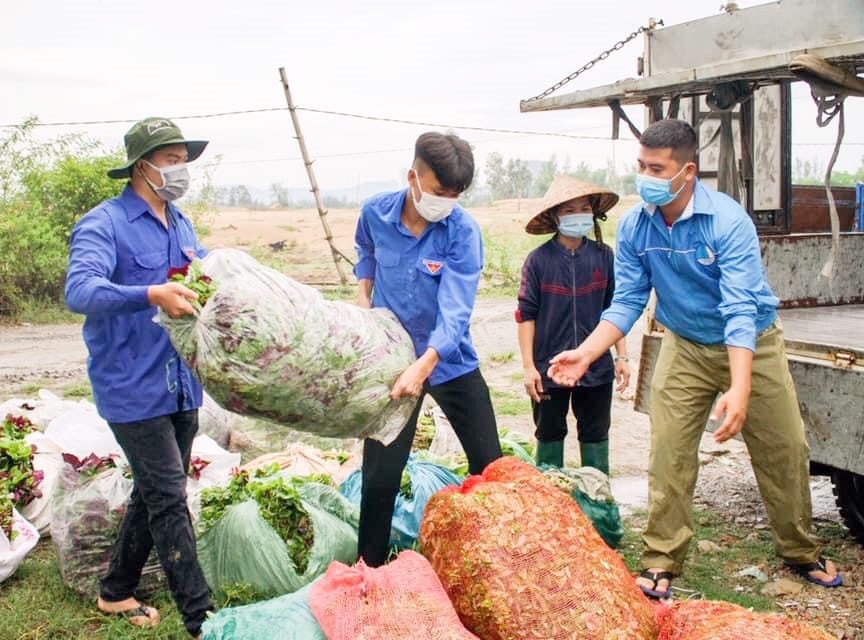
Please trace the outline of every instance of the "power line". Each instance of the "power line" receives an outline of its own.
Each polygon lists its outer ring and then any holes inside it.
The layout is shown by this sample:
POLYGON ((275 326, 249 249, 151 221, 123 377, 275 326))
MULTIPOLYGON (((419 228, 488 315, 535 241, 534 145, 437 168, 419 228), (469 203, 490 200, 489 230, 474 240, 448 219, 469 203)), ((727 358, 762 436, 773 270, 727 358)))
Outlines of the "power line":
MULTIPOLYGON (((177 120, 204 119, 240 115, 282 111, 287 111, 287 107, 274 107, 272 108, 264 108, 219 112, 204 114, 173 116, 168 119, 177 120)), ((38 127, 83 126, 121 124, 133 124, 141 120, 140 119, 113 119, 82 121, 50 122, 36 122, 31 126, 38 127)), ((0 126, 0 128, 17 128, 21 126, 20 124, 6 124, 0 126)))
MULTIPOLYGON (((364 120, 440 128, 535 136, 559 137, 571 139, 610 141, 609 136, 593 136, 555 132, 508 129, 437 123, 352 113, 313 108, 297 107, 299 111, 364 120)), ((168 119, 175 120, 182 120, 205 119, 274 112, 288 111, 288 107, 273 107, 269 108, 250 109, 202 114, 173 116, 168 119)), ((137 123, 139 119, 106 119, 104 120, 54 122, 36 122, 31 126, 38 127, 61 127, 127 124, 137 123)), ((19 128, 21 124, 3 124, 0 128, 19 128)))
MULTIPOLYGON (((373 155, 410 152, 414 150, 414 146, 403 146, 398 148, 394 148, 325 154, 319 154, 315 156, 315 160, 373 155)), ((254 164, 293 161, 298 161, 304 159, 300 156, 281 156, 279 157, 246 159, 234 160, 224 160, 218 163, 219 165, 254 164)), ((479 140, 471 140, 472 147, 499 144, 502 142, 518 139, 517 135, 504 138, 487 138, 479 140)))
MULTIPOLYGON (((418 126, 486 132, 500 134, 555 137, 584 140, 613 141, 610 137, 550 132, 456 125, 360 114, 307 107, 297 107, 297 110, 331 116, 418 126)), ((288 111, 288 107, 272 107, 266 108, 249 109, 175 116, 168 118, 174 120, 194 120, 288 111)), ((36 122, 32 126, 37 127, 86 126, 136 123, 139 119, 106 119, 102 120, 53 122, 36 122)), ((362 156, 405 151, 406 148, 326 154, 318 155, 318 159, 362 156)), ((222 164, 254 164, 270 162, 291 161, 300 159, 299 157, 286 157, 282 158, 228 161, 222 164)), ((807 147, 834 146, 831 142, 793 142, 792 146, 807 147)), ((864 146, 864 142, 854 141, 844 141, 844 147, 864 146)), ((20 128, 20 124, 4 124, 0 128, 20 128)), ((635 142, 634 138, 623 141, 635 142)))
POLYGON ((590 136, 557 132, 545 132, 521 130, 455 125, 431 122, 415 121, 393 118, 373 116, 343 112, 311 108, 297 107, 297 110, 315 113, 375 121, 397 123, 440 128, 465 130, 524 135, 559 137, 574 139, 610 141, 609 136, 590 136))

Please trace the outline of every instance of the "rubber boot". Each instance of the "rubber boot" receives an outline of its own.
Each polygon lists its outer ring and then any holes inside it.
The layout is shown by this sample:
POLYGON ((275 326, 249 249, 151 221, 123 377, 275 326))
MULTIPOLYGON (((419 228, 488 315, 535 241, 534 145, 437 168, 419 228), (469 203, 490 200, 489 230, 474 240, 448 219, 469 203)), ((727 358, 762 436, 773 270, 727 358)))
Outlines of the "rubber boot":
POLYGON ((544 465, 562 468, 564 461, 564 440, 557 441, 537 441, 536 454, 536 460, 537 466, 544 465))
POLYGON ((580 449, 582 466, 590 466, 598 469, 608 476, 609 474, 609 440, 588 443, 584 442, 580 442, 580 449))

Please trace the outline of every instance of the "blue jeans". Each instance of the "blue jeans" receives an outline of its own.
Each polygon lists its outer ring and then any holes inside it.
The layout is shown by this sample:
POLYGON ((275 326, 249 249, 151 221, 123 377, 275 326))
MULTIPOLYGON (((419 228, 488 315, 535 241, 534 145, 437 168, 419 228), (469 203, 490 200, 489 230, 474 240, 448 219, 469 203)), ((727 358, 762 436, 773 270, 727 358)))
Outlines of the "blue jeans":
POLYGON ((192 443, 198 429, 198 410, 192 410, 132 423, 111 423, 110 427, 130 464, 134 482, 131 498, 114 547, 107 575, 101 580, 101 597, 106 601, 120 601, 133 596, 151 549, 155 546, 162 567, 166 575, 170 591, 183 618, 186 628, 193 636, 198 634, 208 611, 213 609, 204 575, 198 562, 194 532, 186 500, 186 486, 192 443))

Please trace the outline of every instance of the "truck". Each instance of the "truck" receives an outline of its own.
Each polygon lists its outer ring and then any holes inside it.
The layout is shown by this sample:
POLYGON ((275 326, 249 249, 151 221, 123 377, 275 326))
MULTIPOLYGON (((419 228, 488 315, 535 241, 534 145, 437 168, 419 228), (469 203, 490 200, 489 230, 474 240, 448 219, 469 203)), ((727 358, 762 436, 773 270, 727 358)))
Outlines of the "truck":
MULTIPOLYGON (((728 2, 719 14, 667 27, 653 20, 582 69, 588 68, 638 35, 643 35, 643 53, 637 60, 637 76, 604 85, 553 95, 575 73, 542 94, 520 103, 521 112, 584 108, 610 108, 613 140, 619 137, 622 121, 638 139, 639 130, 623 107, 641 104, 648 123, 664 118, 680 118, 692 124, 699 138, 698 177, 705 183, 736 198, 750 214, 758 232, 766 277, 781 302, 779 313, 786 338, 786 348, 811 451, 811 474, 831 476, 839 511, 851 534, 864 545, 864 202, 864 186, 829 187, 834 160, 843 142, 845 105, 864 96, 864 13, 860 0, 781 0, 742 9, 728 2), (792 141, 796 122, 809 115, 837 134, 824 185, 795 184, 792 173, 792 141), (806 86, 813 100, 792 100, 795 86, 806 86)), ((647 413, 650 403, 650 382, 663 330, 648 307, 634 408, 647 413)))

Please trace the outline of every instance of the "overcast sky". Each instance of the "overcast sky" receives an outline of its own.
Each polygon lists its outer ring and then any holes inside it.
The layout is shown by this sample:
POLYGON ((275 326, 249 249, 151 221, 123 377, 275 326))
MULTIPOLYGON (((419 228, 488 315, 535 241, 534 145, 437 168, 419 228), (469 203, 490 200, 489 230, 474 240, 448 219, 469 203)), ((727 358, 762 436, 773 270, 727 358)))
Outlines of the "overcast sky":
MULTIPOLYGON (((607 109, 519 114, 519 100, 539 92, 654 17, 673 24, 717 13, 722 0, 603 0, 438 0, 422 2, 386 0, 246 1, 227 3, 193 0, 132 2, 121 0, 0 0, 0 124, 14 124, 33 114, 44 122, 139 118, 152 115, 171 116, 285 106, 277 68, 285 66, 298 106, 439 123, 607 136, 611 119, 607 109)), ((354 120, 310 113, 299 114, 322 186, 336 188, 374 180, 403 180, 415 137, 428 127, 354 120)), ((180 121, 185 135, 212 140, 204 159, 222 156, 215 180, 220 184, 243 183, 263 188, 277 181, 293 187, 305 187, 305 176, 287 112, 180 121)), ((532 160, 570 157, 572 165, 583 160, 600 168, 612 156, 622 168, 631 164, 637 147, 630 139, 612 142, 461 131, 474 145, 480 166, 491 151, 532 160)), ((808 94, 797 93, 795 156, 827 159, 831 147, 800 144, 833 142, 836 129, 817 130, 808 94)), ((572 89, 594 86, 635 75, 636 58, 642 53, 641 37, 568 86, 572 89)), ((40 135, 82 131, 110 146, 119 145, 129 124, 47 128, 40 135)), ((864 99, 852 99, 847 114, 847 141, 864 142, 864 99)), ((837 167, 855 170, 861 163, 864 146, 847 145, 837 167)), ((759 3, 744 0, 742 8, 759 3)))

